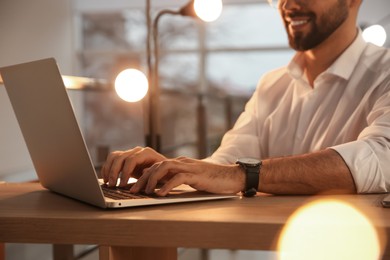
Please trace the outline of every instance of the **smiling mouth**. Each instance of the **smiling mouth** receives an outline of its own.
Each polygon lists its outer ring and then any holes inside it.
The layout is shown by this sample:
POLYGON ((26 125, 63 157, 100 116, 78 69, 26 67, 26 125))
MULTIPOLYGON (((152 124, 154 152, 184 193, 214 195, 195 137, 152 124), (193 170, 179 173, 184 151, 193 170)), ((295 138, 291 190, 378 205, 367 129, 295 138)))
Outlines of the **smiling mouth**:
POLYGON ((296 26, 300 26, 305 24, 309 22, 309 20, 291 20, 289 23, 290 25, 294 27, 296 26))
POLYGON ((311 20, 310 17, 304 16, 306 17, 299 16, 301 17, 297 17, 297 16, 295 17, 287 17, 286 19, 286 23, 291 31, 298 31, 302 30, 309 24, 311 20))

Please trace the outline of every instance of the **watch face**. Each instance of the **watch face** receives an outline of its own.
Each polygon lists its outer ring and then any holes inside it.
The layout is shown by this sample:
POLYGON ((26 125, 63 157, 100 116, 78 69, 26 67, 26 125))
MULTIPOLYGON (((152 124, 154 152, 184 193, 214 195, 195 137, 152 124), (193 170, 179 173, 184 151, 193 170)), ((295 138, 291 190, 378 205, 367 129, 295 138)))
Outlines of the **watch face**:
POLYGON ((245 164, 252 165, 256 165, 260 164, 260 160, 252 158, 241 158, 237 160, 239 161, 238 162, 245 164))

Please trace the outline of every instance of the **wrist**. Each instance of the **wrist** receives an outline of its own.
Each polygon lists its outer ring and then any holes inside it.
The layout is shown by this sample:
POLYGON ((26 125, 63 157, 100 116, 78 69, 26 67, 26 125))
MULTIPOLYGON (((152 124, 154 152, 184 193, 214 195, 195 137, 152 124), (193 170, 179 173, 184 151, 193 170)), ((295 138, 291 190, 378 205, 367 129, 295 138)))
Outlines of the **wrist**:
POLYGON ((236 176, 238 176, 238 182, 237 180, 238 185, 236 194, 237 193, 243 191, 245 189, 246 177, 245 171, 240 165, 236 164, 234 167, 236 172, 235 175, 236 176))

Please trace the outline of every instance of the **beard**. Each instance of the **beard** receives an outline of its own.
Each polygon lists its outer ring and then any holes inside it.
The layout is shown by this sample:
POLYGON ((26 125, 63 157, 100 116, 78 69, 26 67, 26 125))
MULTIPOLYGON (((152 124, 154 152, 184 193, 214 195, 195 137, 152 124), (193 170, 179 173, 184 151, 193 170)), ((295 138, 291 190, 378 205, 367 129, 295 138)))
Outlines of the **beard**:
POLYGON ((304 51, 315 48, 317 46, 325 40, 347 19, 349 14, 348 7, 345 0, 338 0, 337 3, 316 19, 317 15, 311 12, 306 13, 300 12, 295 12, 290 15, 291 18, 303 16, 310 17, 310 22, 311 28, 309 32, 305 33, 300 31, 296 32, 291 32, 289 29, 289 23, 285 21, 285 27, 288 35, 288 39, 290 47, 298 51, 304 51))

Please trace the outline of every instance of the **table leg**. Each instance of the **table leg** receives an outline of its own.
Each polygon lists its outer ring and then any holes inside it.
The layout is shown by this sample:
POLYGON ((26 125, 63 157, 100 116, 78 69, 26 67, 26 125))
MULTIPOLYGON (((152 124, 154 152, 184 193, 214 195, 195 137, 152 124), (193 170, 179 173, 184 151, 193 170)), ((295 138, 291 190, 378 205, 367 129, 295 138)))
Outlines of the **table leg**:
POLYGON ((0 260, 5 260, 5 245, 4 243, 0 243, 0 260))
POLYGON ((177 260, 177 248, 173 248, 139 247, 128 247, 106 246, 99 246, 99 260, 119 260, 123 259, 130 260, 140 260, 138 259, 147 260, 153 260, 157 259, 162 260, 177 260))
POLYGON ((56 260, 74 260, 74 254, 73 245, 65 245, 53 244, 53 259, 56 260))

